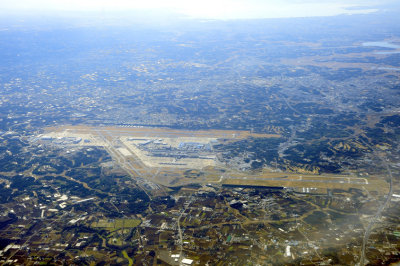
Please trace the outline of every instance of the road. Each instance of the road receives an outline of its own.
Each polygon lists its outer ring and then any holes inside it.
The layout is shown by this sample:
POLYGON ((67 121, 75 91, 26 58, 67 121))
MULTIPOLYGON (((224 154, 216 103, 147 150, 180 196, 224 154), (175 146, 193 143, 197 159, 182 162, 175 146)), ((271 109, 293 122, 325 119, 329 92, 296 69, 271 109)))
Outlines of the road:
POLYGON ((387 195, 386 200, 381 204, 376 213, 371 219, 367 228, 365 231, 363 238, 362 248, 360 261, 359 265, 361 266, 365 265, 365 253, 366 245, 367 243, 373 228, 376 223, 380 218, 382 214, 383 210, 384 210, 391 200, 393 193, 393 176, 391 171, 389 165, 385 159, 386 158, 383 158, 376 152, 374 148, 369 145, 369 144, 364 142, 365 146, 366 145, 372 150, 375 157, 381 161, 385 167, 388 173, 389 179, 389 191, 387 195))
POLYGON ((21 249, 23 247, 28 243, 30 243, 30 240, 34 237, 40 235, 45 229, 46 231, 48 227, 50 227, 57 222, 58 224, 68 213, 69 212, 64 212, 59 218, 55 219, 51 222, 49 224, 45 224, 48 226, 42 228, 38 231, 35 232, 26 239, 23 244, 19 244, 20 246, 20 248, 16 249, 15 252, 11 253, 9 257, 7 258, 6 262, 11 260, 21 249))
POLYGON ((387 169, 390 180, 389 181, 389 186, 390 186, 388 195, 387 195, 386 199, 380 206, 376 213, 371 219, 367 228, 364 234, 361 253, 360 264, 358 264, 362 266, 365 265, 365 253, 366 245, 367 243, 373 228, 376 223, 380 218, 384 209, 385 209, 391 200, 393 193, 393 180, 392 173, 389 166, 385 160, 379 157, 385 165, 386 169, 387 169))
POLYGON ((181 262, 183 258, 182 256, 183 250, 183 240, 182 231, 180 225, 180 220, 188 207, 192 202, 193 201, 191 197, 190 200, 185 204, 183 209, 181 210, 180 215, 177 220, 178 233, 179 235, 180 241, 179 239, 180 248, 179 265, 182 265, 182 262, 181 262))

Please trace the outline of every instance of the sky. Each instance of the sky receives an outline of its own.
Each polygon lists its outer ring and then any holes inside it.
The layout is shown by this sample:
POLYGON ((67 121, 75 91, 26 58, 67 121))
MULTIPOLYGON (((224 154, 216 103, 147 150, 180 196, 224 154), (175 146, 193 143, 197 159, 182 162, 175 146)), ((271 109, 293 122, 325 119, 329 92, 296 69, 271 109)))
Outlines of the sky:
POLYGON ((83 11, 110 12, 149 9, 157 9, 182 14, 186 16, 195 18, 218 19, 238 19, 292 17, 329 16, 344 14, 348 14, 371 13, 379 10, 379 6, 386 3, 395 2, 391 0, 318 0, 215 0, 0 0, 0 9, 7 10, 30 12, 73 11, 83 11))

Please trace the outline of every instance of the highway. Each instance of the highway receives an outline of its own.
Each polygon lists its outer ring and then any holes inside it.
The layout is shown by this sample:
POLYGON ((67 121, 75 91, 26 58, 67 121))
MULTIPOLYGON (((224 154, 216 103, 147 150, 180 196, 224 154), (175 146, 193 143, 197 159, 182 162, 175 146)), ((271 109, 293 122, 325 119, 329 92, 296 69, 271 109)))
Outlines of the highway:
POLYGON ((382 158, 378 155, 376 155, 383 163, 384 164, 389 176, 389 192, 387 196, 385 201, 381 204, 375 215, 372 217, 366 230, 363 237, 362 249, 361 253, 360 264, 358 265, 362 266, 365 265, 365 253, 366 245, 367 243, 373 228, 376 223, 380 218, 384 209, 385 209, 391 200, 391 199, 393 195, 393 178, 392 173, 388 164, 384 158, 382 158))
MULTIPOLYGON (((364 141, 362 141, 364 145, 368 146, 373 152, 374 155, 377 160, 382 162, 386 169, 389 177, 389 191, 387 195, 386 200, 381 204, 376 213, 371 219, 369 223, 367 228, 364 233, 361 254, 360 261, 359 265, 361 266, 365 265, 365 253, 366 245, 367 243, 373 228, 376 223, 380 218, 382 214, 383 211, 389 203, 390 202, 393 195, 393 176, 390 168, 389 165, 385 159, 377 153, 375 149, 370 145, 364 141)), ((366 138, 365 134, 364 137, 366 138)))

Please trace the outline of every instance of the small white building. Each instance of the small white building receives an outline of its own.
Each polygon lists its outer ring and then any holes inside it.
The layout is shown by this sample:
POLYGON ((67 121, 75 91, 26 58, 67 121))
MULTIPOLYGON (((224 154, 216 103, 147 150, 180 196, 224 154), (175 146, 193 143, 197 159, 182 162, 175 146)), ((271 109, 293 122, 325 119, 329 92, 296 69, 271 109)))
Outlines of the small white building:
POLYGON ((186 265, 191 265, 193 262, 193 260, 189 259, 185 259, 187 258, 183 259, 182 258, 182 263, 186 265))
POLYGON ((290 257, 291 255, 291 249, 290 251, 291 247, 289 244, 287 247, 286 245, 285 256, 286 257, 290 257))

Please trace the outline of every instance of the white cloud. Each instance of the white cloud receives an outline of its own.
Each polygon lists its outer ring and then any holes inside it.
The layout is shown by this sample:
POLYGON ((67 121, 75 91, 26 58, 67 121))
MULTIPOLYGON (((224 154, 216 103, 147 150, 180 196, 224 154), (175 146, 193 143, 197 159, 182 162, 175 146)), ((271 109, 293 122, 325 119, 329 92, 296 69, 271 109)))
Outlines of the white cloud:
POLYGON ((371 5, 375 1, 349 0, 328 0, 324 1, 308 0, 16 0, 1 0, 0 9, 50 10, 83 11, 119 11, 143 9, 157 9, 170 10, 194 17, 227 19, 232 18, 257 18, 280 17, 319 16, 327 16, 341 14, 350 12, 346 7, 371 5))

